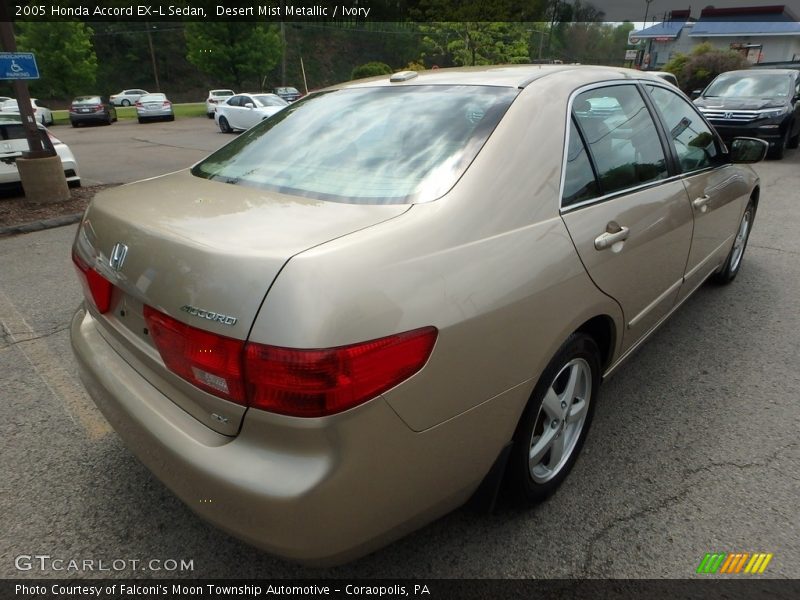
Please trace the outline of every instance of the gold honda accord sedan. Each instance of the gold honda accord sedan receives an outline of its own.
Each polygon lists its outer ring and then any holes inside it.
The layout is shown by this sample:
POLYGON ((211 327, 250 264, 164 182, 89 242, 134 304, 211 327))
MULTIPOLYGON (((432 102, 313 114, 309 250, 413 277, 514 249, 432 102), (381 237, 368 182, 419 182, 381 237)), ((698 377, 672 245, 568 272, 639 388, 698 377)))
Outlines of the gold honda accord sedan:
POLYGON ((706 279, 729 283, 739 270, 759 201, 759 177, 743 163, 761 161, 767 148, 762 141, 738 137, 728 149, 684 94, 657 77, 626 69, 576 66, 509 66, 405 73, 343 84, 310 95, 262 122, 189 169, 105 191, 87 209, 74 242, 73 260, 86 295, 72 322, 71 338, 84 383, 97 405, 133 453, 196 513, 227 532, 282 557, 312 564, 335 564, 364 554, 460 506, 477 492, 490 499, 499 488, 530 504, 544 499, 563 481, 579 454, 598 403, 601 383, 706 279))

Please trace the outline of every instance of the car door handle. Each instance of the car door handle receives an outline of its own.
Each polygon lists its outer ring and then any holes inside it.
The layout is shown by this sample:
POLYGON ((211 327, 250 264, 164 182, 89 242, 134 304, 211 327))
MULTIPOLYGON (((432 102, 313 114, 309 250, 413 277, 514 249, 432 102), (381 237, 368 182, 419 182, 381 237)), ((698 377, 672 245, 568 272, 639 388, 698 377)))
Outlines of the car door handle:
POLYGON ((622 242, 628 238, 630 230, 626 227, 617 225, 616 223, 610 223, 607 229, 615 229, 612 231, 607 231, 599 236, 594 241, 594 246, 598 251, 610 248, 618 242, 622 242))
POLYGON ((697 209, 701 212, 705 213, 708 209, 707 205, 711 198, 708 194, 703 196, 695 199, 692 204, 697 209))

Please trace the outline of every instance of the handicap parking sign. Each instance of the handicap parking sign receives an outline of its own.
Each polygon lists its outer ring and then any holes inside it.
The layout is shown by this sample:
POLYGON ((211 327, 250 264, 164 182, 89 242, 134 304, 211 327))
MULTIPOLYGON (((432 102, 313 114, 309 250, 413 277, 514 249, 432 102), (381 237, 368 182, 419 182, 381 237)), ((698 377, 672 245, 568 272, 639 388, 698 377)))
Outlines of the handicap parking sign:
POLYGON ((26 79, 39 79, 39 73, 34 54, 32 53, 14 53, 2 52, 0 55, 0 80, 26 79))

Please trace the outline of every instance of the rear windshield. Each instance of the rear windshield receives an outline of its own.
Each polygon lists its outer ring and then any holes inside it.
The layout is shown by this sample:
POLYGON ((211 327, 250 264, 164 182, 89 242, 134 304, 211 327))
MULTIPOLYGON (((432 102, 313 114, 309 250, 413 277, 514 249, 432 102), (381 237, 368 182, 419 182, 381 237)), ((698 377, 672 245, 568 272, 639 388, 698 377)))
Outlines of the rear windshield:
POLYGON ((289 106, 257 125, 192 168, 193 175, 214 180, 325 200, 363 204, 376 203, 391 204, 425 202, 438 198, 451 188, 473 159, 518 93, 517 89, 485 86, 405 86, 346 89, 315 94, 289 106))
POLYGON ((139 99, 141 103, 149 102, 163 101, 167 99, 166 98, 165 94, 151 94, 143 96, 139 99))
POLYGON ((101 99, 97 96, 88 96, 84 97, 80 97, 76 98, 72 101, 72 104, 101 104, 101 99))
POLYGON ((788 96, 791 89, 790 77, 785 74, 723 74, 716 78, 703 94, 707 97, 755 97, 772 98, 788 96))
POLYGON ((233 94, 235 93, 231 90, 211 90, 210 95, 222 97, 235 95, 233 94))

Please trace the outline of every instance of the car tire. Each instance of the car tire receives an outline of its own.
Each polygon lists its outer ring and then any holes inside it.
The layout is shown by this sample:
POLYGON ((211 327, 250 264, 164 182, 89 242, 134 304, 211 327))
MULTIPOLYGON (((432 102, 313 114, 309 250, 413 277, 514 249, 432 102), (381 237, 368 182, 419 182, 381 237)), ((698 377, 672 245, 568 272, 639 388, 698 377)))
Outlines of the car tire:
POLYGON ((79 180, 75 180, 71 181, 67 182, 69 188, 77 188, 81 187, 81 181, 79 180))
POLYGON ((145 123, 145 119, 140 117, 136 120, 138 120, 138 123, 142 124, 145 123))
POLYGON ((104 124, 109 126, 112 124, 113 120, 110 114, 104 123, 104 124))
MULTIPOLYGON (((799 132, 792 137, 791 136, 787 144, 787 148, 792 149, 797 149, 800 144, 800 130, 799 132)), ((794 127, 794 124, 790 124, 789 131, 794 127)))
POLYGON ((717 284, 724 285, 733 281, 736 277, 740 269, 745 251, 756 213, 755 205, 752 199, 747 206, 741 220, 734 239, 734 243, 725 262, 719 270, 712 275, 712 281, 717 284))
POLYGON ((214 114, 213 112, 211 113, 207 113, 207 117, 210 119, 213 119, 214 118, 214 114))
POLYGON ((124 99, 120 102, 121 106, 126 107, 131 105, 131 102, 129 101, 130 100, 124 99))
POLYGON ((787 128, 779 143, 775 146, 769 154, 771 158, 776 159, 781 159, 785 156, 785 151, 789 144, 790 129, 787 128))
POLYGON ((167 117, 167 121, 172 122, 176 119, 175 118, 174 115, 167 117))
POLYGON ((232 129, 229 124, 227 120, 224 116, 220 116, 218 122, 219 128, 222 133, 231 133, 232 129))
POLYGON ((71 121, 71 124, 73 128, 76 128, 80 125, 77 122, 71 121))
POLYGON ((601 381, 601 366, 600 351, 594 339, 586 333, 576 332, 567 339, 541 374, 517 427, 506 473, 506 482, 516 500, 526 505, 532 505, 542 501, 553 493, 566 477, 576 461, 585 440, 592 419, 601 381))

